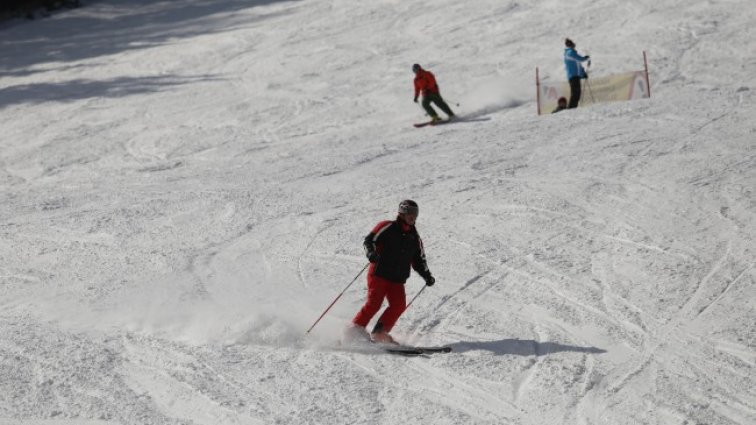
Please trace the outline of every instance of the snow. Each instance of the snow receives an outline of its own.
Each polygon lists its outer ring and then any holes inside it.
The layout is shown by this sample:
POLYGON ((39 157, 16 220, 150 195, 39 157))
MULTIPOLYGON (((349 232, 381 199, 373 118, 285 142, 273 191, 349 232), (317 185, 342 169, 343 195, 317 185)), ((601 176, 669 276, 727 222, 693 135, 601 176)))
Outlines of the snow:
MULTIPOLYGON (((191 0, 172 2, 103 0, 34 21, 0 23, 0 423, 5 424, 690 424, 756 424, 756 120, 756 4, 749 0, 705 0, 529 2, 482 0, 476 2, 191 0), (341 350, 334 343, 366 296, 362 275, 308 337, 305 331, 365 264, 360 241, 378 221, 392 218, 399 201, 408 197, 420 203, 419 227, 437 283, 419 296, 392 333, 407 344, 451 344, 454 353, 414 358, 341 350), (534 67, 547 79, 562 80, 562 40, 569 35, 592 58, 594 75, 642 69, 642 51, 649 53, 652 99, 602 105, 538 117, 535 112, 534 67), (412 100, 412 63, 432 69, 449 104, 470 121, 419 130, 411 125, 426 119, 412 100)), ((415 274, 406 284, 409 298, 423 287, 415 274)))

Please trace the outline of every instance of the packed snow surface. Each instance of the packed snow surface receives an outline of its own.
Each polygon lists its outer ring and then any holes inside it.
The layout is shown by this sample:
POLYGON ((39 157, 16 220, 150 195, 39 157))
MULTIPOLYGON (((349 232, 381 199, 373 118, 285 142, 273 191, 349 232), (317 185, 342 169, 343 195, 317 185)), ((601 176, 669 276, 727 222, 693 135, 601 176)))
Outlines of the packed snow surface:
MULTIPOLYGON (((129 1, 105 0, 33 21, 0 22, 0 424, 755 424, 756 413, 756 2, 749 0, 591 0, 557 1, 241 0, 129 1), (451 345, 453 353, 413 358, 341 349, 336 341, 367 295, 362 274, 309 336, 305 331, 366 264, 360 242, 378 221, 393 218, 399 201, 408 197, 420 203, 418 226, 437 285, 424 291, 398 322, 393 335, 407 344, 451 345), (595 76, 643 69, 642 51, 648 51, 652 98, 536 116, 534 68, 550 81, 563 80, 563 39, 568 36, 591 58, 595 76), (435 73, 445 99, 465 120, 416 130, 411 124, 428 119, 413 101, 411 64, 418 62, 435 73)), ((416 274, 405 285, 410 298, 424 283, 416 274)))

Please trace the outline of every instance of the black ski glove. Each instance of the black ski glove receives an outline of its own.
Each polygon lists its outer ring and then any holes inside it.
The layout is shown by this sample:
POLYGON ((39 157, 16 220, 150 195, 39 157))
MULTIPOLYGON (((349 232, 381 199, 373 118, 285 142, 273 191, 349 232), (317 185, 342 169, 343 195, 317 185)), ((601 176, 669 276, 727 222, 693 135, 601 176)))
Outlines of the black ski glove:
POLYGON ((435 279, 430 273, 425 277, 424 277, 426 285, 429 286, 433 286, 435 283, 435 279))
POLYGON ((418 102, 418 98, 416 97, 412 100, 416 103, 418 102))

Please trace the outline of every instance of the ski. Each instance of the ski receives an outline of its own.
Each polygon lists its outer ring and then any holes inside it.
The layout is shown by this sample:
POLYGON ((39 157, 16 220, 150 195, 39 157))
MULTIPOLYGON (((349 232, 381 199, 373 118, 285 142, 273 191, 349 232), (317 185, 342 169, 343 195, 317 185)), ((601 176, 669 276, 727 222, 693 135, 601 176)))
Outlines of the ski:
POLYGON ((421 123, 416 123, 415 122, 414 127, 419 128, 427 126, 434 126, 448 123, 453 121, 455 121, 451 119, 447 119, 433 122, 435 121, 429 121, 421 123))
POLYGON ((448 353, 452 352, 452 347, 444 345, 438 346, 417 346, 398 344, 390 344, 378 343, 370 341, 370 343, 364 344, 342 345, 341 341, 337 345, 340 349, 353 352, 370 353, 383 352, 391 354, 407 356, 416 356, 434 354, 448 353))
POLYGON ((395 354, 407 353, 408 355, 431 354, 435 354, 448 353, 452 352, 452 346, 422 346, 400 345, 394 345, 392 346, 381 346, 382 349, 387 350, 392 350, 395 354))
POLYGON ((416 346, 400 345, 401 348, 413 351, 419 351, 425 354, 449 353, 453 351, 451 346, 416 346))
POLYGON ((423 350, 421 350, 413 347, 398 346, 394 347, 379 347, 384 351, 388 353, 393 354, 407 356, 417 356, 422 355, 427 353, 423 350))
POLYGON ((443 353, 449 353, 453 351, 451 346, 434 346, 430 347, 410 347, 419 350, 426 354, 443 353))
POLYGON ((344 345, 338 342, 336 350, 343 351, 366 354, 374 354, 385 353, 406 356, 417 356, 425 354, 425 352, 419 349, 412 347, 407 347, 399 345, 392 345, 376 343, 371 342, 366 344, 360 344, 344 345))
POLYGON ((419 128, 431 125, 438 125, 450 123, 470 123, 486 121, 490 121, 492 119, 489 117, 463 117, 458 115, 453 118, 439 121, 435 123, 431 121, 420 123, 413 124, 417 128, 419 128))

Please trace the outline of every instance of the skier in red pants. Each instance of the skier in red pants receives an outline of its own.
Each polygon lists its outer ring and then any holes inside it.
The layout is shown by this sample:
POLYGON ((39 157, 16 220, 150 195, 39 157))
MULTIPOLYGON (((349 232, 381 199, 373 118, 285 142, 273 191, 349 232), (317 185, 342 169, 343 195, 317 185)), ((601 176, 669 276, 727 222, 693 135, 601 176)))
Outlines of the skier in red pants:
POLYGON ((368 286, 367 300, 345 332, 345 340, 353 340, 357 337, 370 338, 373 342, 397 344, 389 333, 406 308, 405 283, 410 275, 410 266, 423 277, 427 286, 431 286, 436 282, 428 268, 422 242, 415 226, 419 210, 416 202, 410 200, 400 202, 397 219, 393 221, 382 221, 368 234, 364 241, 364 249, 370 264, 367 278, 368 286), (384 298, 388 300, 388 306, 378 320, 372 332, 369 336, 365 328, 373 317, 381 308, 384 298))

